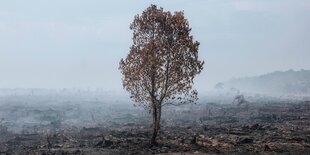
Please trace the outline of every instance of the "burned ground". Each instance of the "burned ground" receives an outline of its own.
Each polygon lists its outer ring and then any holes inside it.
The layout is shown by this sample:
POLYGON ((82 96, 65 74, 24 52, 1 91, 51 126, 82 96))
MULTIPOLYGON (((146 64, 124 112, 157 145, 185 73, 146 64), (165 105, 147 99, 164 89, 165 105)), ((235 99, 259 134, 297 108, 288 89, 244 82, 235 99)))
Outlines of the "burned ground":
POLYGON ((43 106, 39 102, 35 104, 19 104, 10 99, 10 104, 4 104, 1 109, 0 144, 0 154, 171 154, 175 153, 202 154, 310 154, 310 101, 286 102, 254 102, 242 105, 207 103, 177 107, 167 107, 163 112, 163 118, 157 146, 149 146, 150 132, 149 132, 151 116, 145 111, 130 104, 105 104, 100 99, 87 104, 75 103, 69 102, 43 106))

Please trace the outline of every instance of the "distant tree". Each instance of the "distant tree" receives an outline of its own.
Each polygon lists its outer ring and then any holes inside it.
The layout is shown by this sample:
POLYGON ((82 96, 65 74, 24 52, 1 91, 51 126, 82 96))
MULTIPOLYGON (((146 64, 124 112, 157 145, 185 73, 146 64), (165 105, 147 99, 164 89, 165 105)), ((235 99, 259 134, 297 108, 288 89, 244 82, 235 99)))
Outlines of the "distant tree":
POLYGON ((147 110, 152 113, 153 122, 152 123, 152 136, 151 143, 156 144, 156 137, 160 127, 161 111, 163 106, 171 104, 172 105, 178 105, 195 102, 197 99, 197 91, 192 88, 194 77, 202 71, 204 62, 199 60, 198 59, 198 50, 199 42, 193 40, 193 36, 190 35, 191 28, 189 26, 187 19, 185 19, 183 12, 176 12, 172 14, 168 11, 163 11, 163 8, 159 8, 155 5, 151 5, 140 15, 136 15, 133 22, 130 26, 130 28, 133 32, 133 44, 126 59, 121 59, 119 68, 122 74, 123 87, 131 94, 131 98, 139 105, 143 107, 147 110))
POLYGON ((246 102, 244 95, 240 94, 242 95, 236 95, 233 101, 233 104, 237 104, 239 106, 243 104, 247 104, 248 102, 247 100, 246 102))

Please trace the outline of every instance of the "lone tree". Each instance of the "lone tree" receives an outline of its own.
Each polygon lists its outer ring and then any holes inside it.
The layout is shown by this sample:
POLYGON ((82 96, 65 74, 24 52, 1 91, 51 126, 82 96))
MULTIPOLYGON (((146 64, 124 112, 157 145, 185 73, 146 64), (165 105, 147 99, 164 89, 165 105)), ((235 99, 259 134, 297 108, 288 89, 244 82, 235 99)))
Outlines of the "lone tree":
POLYGON ((155 5, 151 5, 140 15, 136 15, 133 22, 130 26, 130 28, 133 32, 133 44, 126 59, 121 59, 119 68, 122 74, 123 87, 131 94, 131 98, 139 105, 143 107, 151 113, 152 113, 152 135, 151 144, 156 144, 156 137, 160 127, 161 111, 163 106, 171 104, 172 105, 178 105, 195 102, 197 99, 197 91, 192 88, 194 77, 202 71, 204 62, 199 60, 198 59, 198 50, 199 42, 193 40, 193 36, 190 35, 191 28, 189 26, 187 19, 185 19, 183 12, 176 12, 173 14, 168 11, 164 11, 163 8, 159 8, 155 5))

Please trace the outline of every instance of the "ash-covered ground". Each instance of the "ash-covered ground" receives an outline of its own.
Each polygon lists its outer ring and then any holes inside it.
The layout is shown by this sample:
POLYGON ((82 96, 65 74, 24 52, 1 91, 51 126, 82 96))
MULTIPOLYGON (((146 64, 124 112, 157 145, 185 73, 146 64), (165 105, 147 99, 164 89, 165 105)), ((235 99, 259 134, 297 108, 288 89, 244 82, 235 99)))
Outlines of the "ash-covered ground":
POLYGON ((197 104, 182 106, 168 106, 163 109, 163 113, 160 132, 158 138, 158 146, 149 146, 151 119, 150 113, 141 108, 133 106, 132 102, 112 94, 105 96, 98 93, 87 93, 83 92, 73 93, 60 92, 56 93, 32 93, 8 94, 0 96, 0 154, 178 154, 297 154, 310 154, 310 101, 306 99, 280 99, 260 97, 245 97, 246 102, 235 104, 231 99, 209 101, 202 98, 197 104))

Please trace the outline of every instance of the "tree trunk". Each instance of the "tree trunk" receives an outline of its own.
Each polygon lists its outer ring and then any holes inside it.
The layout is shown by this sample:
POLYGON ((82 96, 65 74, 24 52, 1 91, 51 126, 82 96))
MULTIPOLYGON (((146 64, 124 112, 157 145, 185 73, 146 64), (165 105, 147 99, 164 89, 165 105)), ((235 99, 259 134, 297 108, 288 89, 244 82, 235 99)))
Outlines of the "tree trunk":
POLYGON ((161 105, 159 102, 158 109, 158 113, 157 118, 158 116, 157 121, 157 129, 159 132, 160 128, 161 114, 161 105))
POLYGON ((152 135, 151 142, 149 142, 153 145, 157 144, 156 143, 156 139, 158 131, 158 125, 157 127, 158 123, 158 111, 157 106, 153 106, 152 116, 153 120, 152 127, 152 135))
POLYGON ((155 105, 153 108, 152 119, 153 117, 152 132, 152 136, 151 143, 152 145, 156 145, 156 138, 158 134, 160 128, 161 112, 161 104, 157 105, 159 106, 155 105))

